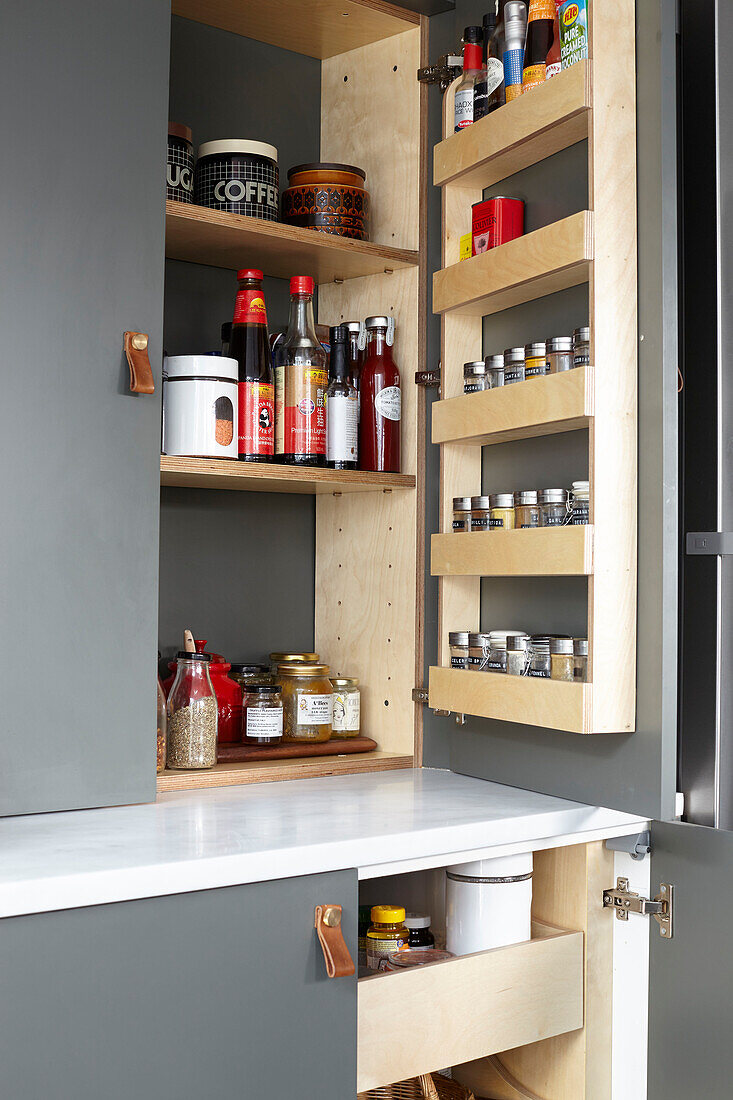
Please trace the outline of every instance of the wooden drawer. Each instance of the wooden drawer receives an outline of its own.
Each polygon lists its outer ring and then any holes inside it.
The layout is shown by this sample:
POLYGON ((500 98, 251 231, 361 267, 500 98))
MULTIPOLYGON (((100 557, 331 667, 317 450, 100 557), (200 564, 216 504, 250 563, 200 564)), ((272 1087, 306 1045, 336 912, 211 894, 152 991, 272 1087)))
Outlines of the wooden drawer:
POLYGON ((582 932, 563 932, 536 923, 530 941, 397 973, 376 974, 358 981, 358 1024, 357 1087, 359 1092, 524 1045, 583 1027, 584 937, 582 932))

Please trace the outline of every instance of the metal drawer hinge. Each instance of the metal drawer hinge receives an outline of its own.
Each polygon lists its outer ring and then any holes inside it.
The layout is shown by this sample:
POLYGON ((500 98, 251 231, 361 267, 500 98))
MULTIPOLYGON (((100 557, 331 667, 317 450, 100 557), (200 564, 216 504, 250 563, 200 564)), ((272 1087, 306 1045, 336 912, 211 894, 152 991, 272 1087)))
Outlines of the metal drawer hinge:
POLYGON ((440 57, 435 65, 417 69, 417 80, 424 84, 439 84, 443 93, 452 82, 463 70, 462 56, 447 54, 440 57))
POLYGON ((629 880, 619 876, 615 887, 603 891, 603 907, 615 909, 617 919, 627 921, 630 913, 653 917, 659 925, 661 936, 666 939, 673 939, 674 927, 673 919, 674 899, 674 885, 661 882, 658 894, 652 899, 647 899, 634 892, 629 890, 629 880))
MULTIPOLYGON (((429 705, 429 693, 427 688, 414 688, 412 691, 412 698, 413 702, 425 705, 429 705)), ((436 716, 443 716, 447 717, 451 715, 452 711, 446 710, 434 709, 433 712, 436 716)), ((465 715, 456 713, 455 718, 457 725, 465 725, 465 715)))

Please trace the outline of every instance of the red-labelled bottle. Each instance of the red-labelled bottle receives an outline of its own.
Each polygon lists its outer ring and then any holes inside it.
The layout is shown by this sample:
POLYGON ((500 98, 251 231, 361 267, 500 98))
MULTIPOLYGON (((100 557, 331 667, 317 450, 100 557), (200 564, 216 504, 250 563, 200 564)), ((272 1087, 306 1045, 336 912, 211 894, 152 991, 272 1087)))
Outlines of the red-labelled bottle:
POLYGON ((273 462, 275 442, 274 376, 270 351, 265 302, 262 287, 263 273, 255 269, 242 269, 237 272, 239 289, 237 293, 228 354, 239 363, 238 384, 238 458, 244 461, 273 462))
POLYGON ((367 343, 365 356, 361 371, 361 396, 359 462, 360 468, 380 472, 400 472, 401 396, 400 375, 392 357, 391 340, 388 344, 389 319, 384 315, 366 318, 367 343))

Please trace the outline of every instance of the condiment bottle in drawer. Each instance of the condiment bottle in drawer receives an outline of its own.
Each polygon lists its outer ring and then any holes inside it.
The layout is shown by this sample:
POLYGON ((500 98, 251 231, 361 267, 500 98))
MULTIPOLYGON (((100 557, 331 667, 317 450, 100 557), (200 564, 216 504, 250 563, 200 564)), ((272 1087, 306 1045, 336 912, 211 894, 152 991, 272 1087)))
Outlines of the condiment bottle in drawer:
POLYGON ((409 932, 404 923, 406 914, 404 908, 390 905, 378 905, 371 908, 372 923, 367 931, 366 946, 367 967, 372 970, 381 970, 392 955, 409 947, 409 932))

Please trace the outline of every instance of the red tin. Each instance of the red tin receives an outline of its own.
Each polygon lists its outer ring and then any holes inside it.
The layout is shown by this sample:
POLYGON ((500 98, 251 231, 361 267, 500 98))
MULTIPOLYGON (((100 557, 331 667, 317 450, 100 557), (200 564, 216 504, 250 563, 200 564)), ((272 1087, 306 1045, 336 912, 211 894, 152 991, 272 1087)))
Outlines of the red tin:
POLYGON ((502 196, 497 196, 472 204, 472 255, 476 255, 520 237, 524 232, 524 200, 502 196))

